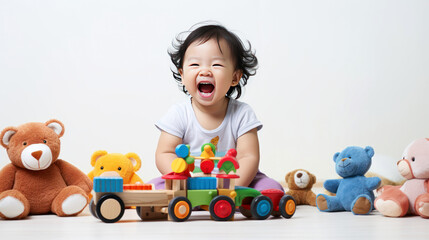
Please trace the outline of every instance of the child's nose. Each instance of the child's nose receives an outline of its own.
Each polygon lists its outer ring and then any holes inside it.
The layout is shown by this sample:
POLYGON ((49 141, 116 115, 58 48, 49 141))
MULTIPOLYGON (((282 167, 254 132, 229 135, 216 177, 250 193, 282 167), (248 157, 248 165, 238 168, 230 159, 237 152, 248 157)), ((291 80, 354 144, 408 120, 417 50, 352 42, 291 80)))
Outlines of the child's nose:
POLYGON ((212 74, 210 70, 206 68, 203 68, 199 73, 200 76, 211 76, 212 74))

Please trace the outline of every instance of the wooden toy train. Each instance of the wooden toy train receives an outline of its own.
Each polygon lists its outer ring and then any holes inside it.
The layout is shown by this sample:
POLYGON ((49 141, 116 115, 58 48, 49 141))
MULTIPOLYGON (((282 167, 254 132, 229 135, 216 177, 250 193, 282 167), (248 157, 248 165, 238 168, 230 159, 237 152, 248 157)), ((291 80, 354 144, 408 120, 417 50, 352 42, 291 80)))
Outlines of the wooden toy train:
POLYGON ((124 185, 121 177, 100 177, 94 178, 93 198, 89 206, 92 215, 107 223, 118 222, 122 217, 126 207, 135 206, 137 213, 142 220, 167 219, 179 222, 186 221, 190 216, 193 208, 198 206, 202 209, 209 211, 212 218, 218 221, 232 220, 237 207, 245 217, 262 220, 267 218, 271 215, 278 217, 290 218, 294 215, 296 208, 296 201, 289 195, 285 195, 281 190, 273 189, 264 190, 260 192, 252 188, 235 186, 235 181, 239 176, 234 173, 239 166, 236 160, 236 151, 232 148, 223 158, 215 158, 213 153, 215 149, 213 145, 209 144, 202 145, 202 157, 194 157, 189 155, 189 146, 181 144, 176 147, 176 153, 178 158, 173 161, 172 166, 173 172, 163 176, 165 180, 165 190, 154 190, 151 184, 140 184, 124 185), (191 177, 190 172, 194 170, 194 158, 202 159, 200 166, 203 174, 196 177, 191 177), (221 172, 213 177, 211 173, 215 165, 215 159, 220 161, 216 164, 221 172))

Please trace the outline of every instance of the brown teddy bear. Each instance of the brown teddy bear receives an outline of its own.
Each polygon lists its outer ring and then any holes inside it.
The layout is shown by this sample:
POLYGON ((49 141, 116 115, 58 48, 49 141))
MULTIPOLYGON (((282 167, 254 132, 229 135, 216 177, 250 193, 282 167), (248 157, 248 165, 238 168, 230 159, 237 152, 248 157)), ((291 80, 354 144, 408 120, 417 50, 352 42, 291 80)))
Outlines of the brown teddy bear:
POLYGON ((86 175, 68 162, 58 159, 60 151, 60 138, 64 133, 64 125, 59 121, 55 120, 51 120, 45 123, 41 123, 33 122, 24 124, 18 127, 8 127, 1 132, 0 139, 1 145, 7 149, 7 153, 10 159, 11 163, 5 166, 0 172, 0 217, 7 219, 20 219, 25 217, 30 214, 44 214, 52 212, 59 216, 70 216, 79 214, 85 207, 88 203, 88 195, 92 188, 92 183, 86 175))
POLYGON ((303 169, 297 169, 288 173, 285 178, 286 182, 288 185, 289 191, 285 194, 291 195, 295 200, 297 205, 307 205, 316 206, 316 197, 315 193, 311 191, 313 185, 316 181, 316 177, 309 172, 303 169))

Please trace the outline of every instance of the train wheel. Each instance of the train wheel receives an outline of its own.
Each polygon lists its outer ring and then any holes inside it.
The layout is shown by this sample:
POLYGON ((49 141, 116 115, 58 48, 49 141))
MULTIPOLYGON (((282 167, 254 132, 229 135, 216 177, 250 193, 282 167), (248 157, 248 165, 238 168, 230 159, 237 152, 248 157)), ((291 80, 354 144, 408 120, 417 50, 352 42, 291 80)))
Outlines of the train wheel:
POLYGON ((233 216, 235 212, 235 204, 233 200, 229 197, 221 195, 222 196, 218 196, 214 197, 210 203, 209 208, 210 213, 213 219, 217 221, 225 221, 230 220, 233 216))
POLYGON ((255 219, 262 220, 266 219, 270 216, 273 209, 273 204, 270 198, 266 196, 262 195, 258 195, 260 196, 255 197, 252 202, 251 205, 251 209, 252 215, 255 219))
POLYGON ((250 210, 251 209, 247 209, 242 206, 240 206, 239 209, 242 215, 248 218, 252 218, 252 214, 250 210))
POLYGON ((94 202, 94 199, 92 198, 89 204, 89 210, 92 216, 95 216, 93 217, 98 218, 97 214, 96 213, 96 206, 94 202))
POLYGON ((170 202, 168 206, 168 213, 169 215, 174 221, 179 222, 185 221, 188 219, 191 214, 192 210, 192 206, 189 200, 185 197, 177 197, 170 201, 170 202))
POLYGON ((276 218, 281 216, 281 215, 280 211, 273 211, 271 215, 274 217, 276 217, 276 218))
POLYGON ((142 218, 143 214, 142 211, 142 207, 138 206, 136 208, 136 212, 139 217, 143 220, 143 216, 142 218))
POLYGON ((97 204, 95 209, 97 214, 98 218, 104 222, 109 223, 113 223, 119 221, 122 217, 124 213, 125 209, 124 203, 123 202, 119 196, 113 194, 109 194, 101 197, 97 204))
POLYGON ((287 219, 292 217, 294 215, 296 208, 296 202, 292 196, 288 195, 284 195, 281 199, 279 204, 279 208, 282 216, 287 219))

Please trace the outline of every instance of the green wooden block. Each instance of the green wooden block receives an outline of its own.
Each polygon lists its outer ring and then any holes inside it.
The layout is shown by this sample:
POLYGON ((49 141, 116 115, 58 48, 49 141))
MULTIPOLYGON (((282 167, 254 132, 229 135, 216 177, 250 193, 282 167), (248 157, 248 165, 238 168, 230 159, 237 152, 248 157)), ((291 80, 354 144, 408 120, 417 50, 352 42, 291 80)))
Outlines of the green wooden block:
POLYGON ((202 205, 209 205, 211 201, 214 197, 218 195, 218 193, 216 189, 212 189, 214 190, 188 190, 187 193, 187 197, 190 201, 193 208, 194 207, 202 205))

